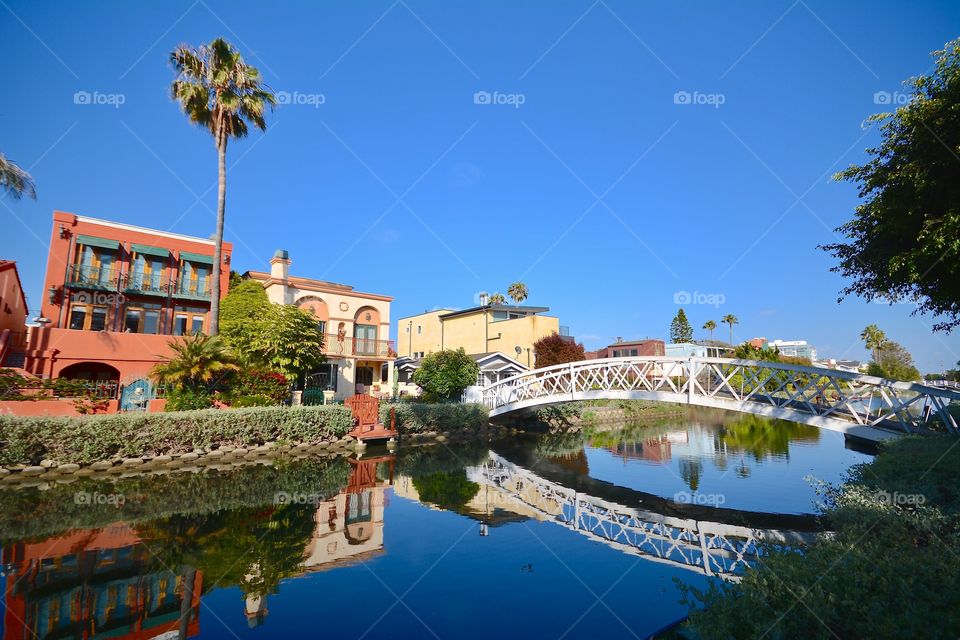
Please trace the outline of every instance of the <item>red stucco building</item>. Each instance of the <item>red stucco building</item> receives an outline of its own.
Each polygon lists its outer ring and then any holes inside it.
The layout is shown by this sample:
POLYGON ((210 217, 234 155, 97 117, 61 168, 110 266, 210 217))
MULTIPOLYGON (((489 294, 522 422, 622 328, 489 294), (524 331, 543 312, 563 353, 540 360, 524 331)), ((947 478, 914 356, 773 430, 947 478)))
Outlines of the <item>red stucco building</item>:
POLYGON ((54 211, 39 325, 31 329, 23 367, 35 376, 117 381, 125 385, 146 377, 150 369, 169 355, 169 342, 177 336, 208 330, 212 278, 220 276, 221 295, 227 294, 232 244, 224 242, 221 269, 213 265, 214 243, 210 240, 54 211))

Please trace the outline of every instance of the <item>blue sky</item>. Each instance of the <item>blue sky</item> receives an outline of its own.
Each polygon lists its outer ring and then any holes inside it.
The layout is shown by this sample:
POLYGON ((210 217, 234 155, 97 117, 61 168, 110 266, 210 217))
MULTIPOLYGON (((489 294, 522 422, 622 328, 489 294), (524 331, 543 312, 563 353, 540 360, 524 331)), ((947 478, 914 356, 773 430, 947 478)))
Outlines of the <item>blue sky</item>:
POLYGON ((833 259, 814 247, 837 239, 832 230, 852 216, 857 190, 829 179, 836 170, 864 159, 878 132, 861 127, 866 115, 886 108, 874 102, 877 91, 898 97, 904 79, 930 69, 929 53, 958 35, 960 5, 954 2, 625 2, 614 0, 539 3, 384 1, 358 3, 264 2, 69 3, 0 1, 0 54, 14 63, 0 109, 0 150, 32 172, 38 184, 38 201, 1 201, 0 256, 16 260, 34 311, 42 294, 46 247, 53 209, 202 236, 214 231, 216 157, 210 136, 189 125, 169 96, 168 53, 179 43, 199 44, 224 35, 287 101, 270 116, 268 131, 230 145, 226 237, 235 243, 234 269, 265 269, 274 249, 288 249, 296 275, 328 279, 395 296, 393 334, 397 318, 435 307, 470 307, 478 290, 502 291, 517 278, 529 284, 531 304, 546 305, 591 349, 617 337, 666 337, 678 292, 701 293, 686 310, 695 328, 731 312, 740 318, 734 338, 807 339, 826 357, 868 357, 857 335, 872 321, 912 351, 924 372, 960 360, 960 335, 934 335, 929 318, 910 317, 911 306, 835 300, 844 280, 829 272, 833 259), (89 93, 89 104, 76 104, 76 92, 89 93))

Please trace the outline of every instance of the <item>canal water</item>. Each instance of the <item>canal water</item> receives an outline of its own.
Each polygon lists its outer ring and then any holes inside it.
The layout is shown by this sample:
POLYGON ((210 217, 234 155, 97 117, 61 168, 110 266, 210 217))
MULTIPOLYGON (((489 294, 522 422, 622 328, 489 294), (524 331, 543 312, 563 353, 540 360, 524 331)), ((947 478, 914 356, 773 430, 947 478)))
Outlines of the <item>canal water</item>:
POLYGON ((58 484, 42 489, 0 489, 0 575, 4 582, 0 637, 223 638, 314 637, 337 638, 644 637, 684 615, 676 581, 703 587, 711 580, 732 579, 756 558, 755 535, 799 544, 818 529, 810 477, 837 483, 849 467, 870 457, 847 448, 839 435, 798 425, 727 414, 694 414, 655 425, 589 429, 580 434, 530 436, 492 443, 402 447, 393 454, 372 450, 359 459, 307 459, 223 470, 58 484))

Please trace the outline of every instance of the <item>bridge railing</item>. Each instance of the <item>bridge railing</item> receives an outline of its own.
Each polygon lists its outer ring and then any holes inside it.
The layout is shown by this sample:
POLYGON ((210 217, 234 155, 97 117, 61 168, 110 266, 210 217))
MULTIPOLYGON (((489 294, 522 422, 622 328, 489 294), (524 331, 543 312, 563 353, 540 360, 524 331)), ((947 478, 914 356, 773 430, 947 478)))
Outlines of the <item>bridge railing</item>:
POLYGON ((960 392, 922 384, 896 381, 844 371, 782 363, 734 359, 642 356, 629 358, 614 358, 575 362, 529 371, 484 387, 481 392, 482 401, 492 410, 513 406, 543 404, 542 400, 564 401, 601 397, 616 397, 618 393, 637 394, 660 400, 729 408, 732 402, 736 409, 765 413, 760 407, 772 407, 785 416, 802 416, 857 425, 891 428, 908 432, 939 419, 953 434, 959 432, 956 420, 947 408, 950 403, 960 401, 960 392))

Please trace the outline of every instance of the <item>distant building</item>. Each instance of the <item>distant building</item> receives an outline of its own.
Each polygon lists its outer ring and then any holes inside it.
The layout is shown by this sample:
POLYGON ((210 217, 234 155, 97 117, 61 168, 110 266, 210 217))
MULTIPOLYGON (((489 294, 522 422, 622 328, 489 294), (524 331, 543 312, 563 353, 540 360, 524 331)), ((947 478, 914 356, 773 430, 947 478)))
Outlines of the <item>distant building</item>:
POLYGON ((856 360, 834 359, 828 359, 824 360, 816 361, 812 362, 816 366, 855 373, 859 373, 866 370, 866 363, 856 360))
MULTIPOLYGON (((498 352, 483 354, 475 354, 471 356, 477 363, 479 367, 477 386, 485 386, 528 371, 528 367, 516 360, 498 352)), ((399 357, 395 363, 401 395, 411 394, 420 392, 413 381, 413 374, 419 368, 422 358, 413 359, 405 357, 399 357)))
POLYGON ((685 358, 694 357, 700 358, 713 357, 732 357, 732 349, 727 346, 723 346, 713 343, 671 343, 664 346, 665 351, 664 355, 672 357, 681 357, 685 358))
POLYGON ((561 334, 558 318, 545 315, 549 311, 548 307, 491 304, 462 310, 441 309, 403 318, 398 321, 397 340, 397 355, 417 360, 430 353, 442 350, 463 348, 467 354, 476 355, 499 352, 529 367, 533 367, 534 357, 533 345, 537 340, 555 333, 561 334))
POLYGON ((661 356, 665 355, 665 346, 663 341, 658 339, 653 339, 631 340, 625 341, 619 338, 616 342, 598 350, 585 352, 585 359, 589 360, 594 359, 624 357, 649 356, 661 356))
POLYGON ((779 351, 780 355, 794 357, 806 358, 812 361, 817 359, 817 349, 803 340, 775 340, 768 343, 769 348, 776 347, 779 351))
POLYGON ((242 276, 262 283, 270 301, 279 304, 294 305, 313 314, 325 336, 324 349, 327 359, 306 381, 307 387, 334 391, 338 400, 357 393, 378 392, 383 395, 391 392, 393 376, 393 364, 396 354, 389 336, 391 296, 356 291, 352 286, 290 275, 289 269, 291 261, 287 250, 277 250, 270 262, 270 272, 247 271, 242 276))

